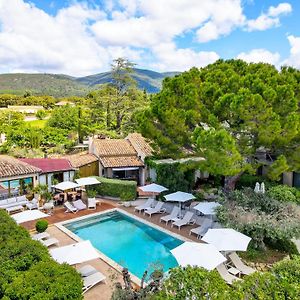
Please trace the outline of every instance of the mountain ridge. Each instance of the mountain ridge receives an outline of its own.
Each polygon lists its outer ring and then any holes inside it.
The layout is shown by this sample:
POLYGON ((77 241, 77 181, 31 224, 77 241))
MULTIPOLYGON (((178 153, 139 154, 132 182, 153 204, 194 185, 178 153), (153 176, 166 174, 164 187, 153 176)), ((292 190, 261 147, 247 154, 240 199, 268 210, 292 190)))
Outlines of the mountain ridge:
MULTIPOLYGON (((19 94, 24 94, 24 92, 29 90, 35 95, 48 95, 56 97, 79 96, 84 96, 90 91, 94 89, 99 85, 112 82, 111 72, 103 72, 101 73, 93 74, 81 77, 77 77, 64 74, 38 73, 10 73, 0 74, 0 94, 6 93, 19 94)), ((181 72, 164 72, 162 73, 151 70, 143 69, 138 69, 134 69, 133 77, 137 82, 138 88, 144 89, 149 93, 156 93, 160 91, 162 82, 164 78, 174 76, 181 72)))

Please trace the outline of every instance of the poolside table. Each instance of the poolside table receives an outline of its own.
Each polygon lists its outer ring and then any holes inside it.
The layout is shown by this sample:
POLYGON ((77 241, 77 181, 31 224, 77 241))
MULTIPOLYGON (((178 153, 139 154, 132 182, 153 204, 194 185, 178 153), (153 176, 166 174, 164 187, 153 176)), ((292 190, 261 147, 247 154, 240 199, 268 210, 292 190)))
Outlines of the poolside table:
POLYGON ((21 211, 19 210, 23 211, 24 209, 24 207, 20 205, 15 206, 6 208, 6 211, 10 214, 14 212, 21 211))
POLYGON ((228 270, 229 273, 235 276, 236 276, 240 277, 241 273, 241 271, 234 267, 230 267, 228 270))

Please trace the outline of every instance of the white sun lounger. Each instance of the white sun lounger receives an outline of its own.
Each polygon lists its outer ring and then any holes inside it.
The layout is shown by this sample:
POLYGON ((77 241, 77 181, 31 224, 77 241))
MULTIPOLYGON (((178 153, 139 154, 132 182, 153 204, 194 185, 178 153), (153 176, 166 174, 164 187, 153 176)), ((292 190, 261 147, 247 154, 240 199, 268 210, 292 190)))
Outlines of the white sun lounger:
POLYGON ((44 239, 48 239, 50 238, 50 234, 46 232, 41 232, 43 233, 34 234, 32 237, 33 240, 39 241, 44 239))
POLYGON ((216 267, 216 268, 220 275, 227 283, 231 285, 233 282, 233 281, 237 280, 241 280, 241 279, 229 273, 227 269, 226 268, 226 267, 223 263, 216 267))
POLYGON ((198 237, 196 238, 203 237, 208 230, 209 229, 212 227, 212 222, 214 222, 210 219, 205 218, 202 224, 202 225, 196 228, 191 229, 189 235, 191 235, 193 233, 198 237))
POLYGON ((106 278, 107 277, 100 272, 98 272, 93 274, 92 274, 86 277, 83 277, 83 293, 85 293, 94 286, 99 283, 103 281, 105 281, 106 278))
POLYGON ((73 206, 70 202, 66 201, 64 204, 64 206, 68 209, 64 212, 70 212, 75 213, 79 210, 77 208, 73 206))
POLYGON ((51 238, 44 240, 40 240, 40 241, 44 246, 49 247, 55 245, 59 246, 59 241, 55 238, 51 238))
POLYGON ((134 208, 134 211, 139 211, 140 214, 143 210, 144 210, 148 208, 151 208, 154 202, 154 199, 153 198, 149 198, 144 204, 137 206, 134 208))
POLYGON ((167 209, 163 208, 164 202, 159 201, 154 208, 146 208, 144 211, 144 215, 146 214, 150 216, 151 218, 152 214, 160 213, 164 213, 166 210, 167 209))
POLYGON ((256 270, 244 264, 240 258, 237 254, 236 252, 232 252, 232 253, 228 255, 231 261, 237 269, 241 271, 241 273, 245 275, 249 275, 255 272, 256 270))
POLYGON ((172 227, 175 226, 177 226, 180 231, 181 226, 188 225, 193 225, 195 222, 196 221, 192 219, 193 215, 193 214, 194 213, 189 211, 187 212, 186 213, 182 219, 177 220, 172 223, 172 227))
POLYGON ((98 272, 93 266, 89 265, 85 265, 83 266, 77 270, 80 274, 82 277, 86 277, 98 272))
POLYGON ((77 201, 73 201, 72 203, 75 208, 77 208, 77 210, 83 210, 87 208, 86 204, 84 204, 82 200, 75 200, 77 201))
POLYGON ((164 216, 160 218, 160 222, 164 221, 167 225, 168 223, 168 222, 173 220, 173 219, 178 217, 180 210, 178 206, 174 206, 172 212, 168 215, 164 216))

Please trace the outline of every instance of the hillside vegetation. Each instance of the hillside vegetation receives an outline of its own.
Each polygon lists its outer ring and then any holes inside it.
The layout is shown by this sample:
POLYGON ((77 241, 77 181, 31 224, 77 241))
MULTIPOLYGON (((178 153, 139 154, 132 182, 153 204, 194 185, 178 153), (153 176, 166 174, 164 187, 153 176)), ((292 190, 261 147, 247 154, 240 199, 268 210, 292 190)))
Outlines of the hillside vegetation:
MULTIPOLYGON (((48 95, 56 97, 75 96, 84 96, 90 91, 95 89, 97 85, 113 82, 111 72, 101 73, 78 78, 65 75, 51 74, 27 74, 23 73, 13 74, 0 74, 0 94, 12 94, 21 95, 28 91, 35 95, 48 95)), ((149 93, 155 93, 160 92, 162 80, 166 77, 173 76, 177 74, 176 72, 161 73, 148 70, 135 69, 134 79, 136 80, 139 88, 145 90, 149 93)))

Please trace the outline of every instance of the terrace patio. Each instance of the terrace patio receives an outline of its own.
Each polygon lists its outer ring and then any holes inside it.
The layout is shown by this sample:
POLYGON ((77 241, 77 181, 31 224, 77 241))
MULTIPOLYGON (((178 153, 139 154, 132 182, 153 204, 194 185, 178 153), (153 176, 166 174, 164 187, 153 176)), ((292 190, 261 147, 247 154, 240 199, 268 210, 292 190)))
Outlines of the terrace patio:
MULTIPOLYGON (((129 213, 161 227, 162 229, 167 230, 180 235, 186 239, 200 242, 194 235, 190 236, 189 233, 190 229, 198 226, 199 225, 185 226, 179 231, 177 228, 171 228, 170 222, 167 226, 159 221, 161 216, 168 214, 169 213, 154 215, 150 218, 134 211, 134 206, 129 207, 125 207, 115 201, 106 200, 97 198, 101 201, 101 205, 97 205, 97 210, 83 210, 76 213, 65 213, 65 208, 60 208, 56 207, 53 215, 46 218, 49 223, 47 231, 50 235, 59 241, 59 246, 65 246, 76 242, 68 235, 59 229, 55 224, 64 221, 73 219, 91 214, 105 211, 117 207, 129 213)), ((77 268, 87 264, 91 265, 101 272, 107 277, 106 284, 101 283, 95 286, 84 295, 84 299, 99 299, 99 295, 101 295, 102 299, 109 299, 113 290, 114 284, 117 282, 122 282, 122 275, 107 263, 101 259, 94 259, 94 260, 78 265, 77 268)), ((35 226, 36 220, 27 222, 20 224, 25 228, 31 232, 35 232, 35 226)), ((166 202, 167 211, 171 210, 173 205, 166 202)), ((135 204, 139 204, 138 200, 135 204)))

